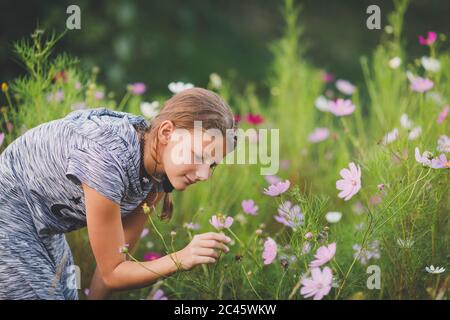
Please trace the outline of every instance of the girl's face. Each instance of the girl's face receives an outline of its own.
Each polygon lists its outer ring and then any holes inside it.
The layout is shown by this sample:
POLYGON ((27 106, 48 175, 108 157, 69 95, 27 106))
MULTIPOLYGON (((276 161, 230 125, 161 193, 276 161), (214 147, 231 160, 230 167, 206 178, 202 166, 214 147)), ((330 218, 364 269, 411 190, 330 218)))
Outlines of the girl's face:
POLYGON ((173 130, 165 136, 166 143, 162 145, 161 154, 161 160, 164 171, 175 189, 179 190, 183 190, 190 185, 200 181, 207 180, 212 174, 214 168, 223 158, 226 154, 226 148, 223 136, 213 136, 198 129, 187 130, 181 132, 173 130), (194 133, 197 133, 196 138, 198 142, 194 144, 194 133))

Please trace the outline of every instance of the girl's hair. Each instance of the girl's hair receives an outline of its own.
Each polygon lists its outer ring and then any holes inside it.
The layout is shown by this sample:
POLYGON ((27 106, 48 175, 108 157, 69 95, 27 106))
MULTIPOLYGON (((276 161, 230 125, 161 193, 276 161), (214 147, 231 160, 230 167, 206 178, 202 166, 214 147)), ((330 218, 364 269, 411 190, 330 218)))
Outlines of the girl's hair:
MULTIPOLYGON (((189 130, 194 128, 194 121, 202 121, 202 130, 217 129, 221 131, 228 147, 230 137, 233 150, 236 146, 236 137, 235 133, 236 125, 232 111, 228 104, 217 94, 211 91, 197 87, 185 90, 176 94, 165 102, 164 106, 156 116, 149 121, 149 125, 145 132, 155 148, 156 158, 151 154, 155 162, 155 171, 158 160, 158 140, 157 132, 162 122, 166 120, 172 121, 176 129, 182 128, 189 130)), ((163 207, 160 218, 170 220, 173 210, 172 197, 170 193, 165 192, 163 203, 163 207)))

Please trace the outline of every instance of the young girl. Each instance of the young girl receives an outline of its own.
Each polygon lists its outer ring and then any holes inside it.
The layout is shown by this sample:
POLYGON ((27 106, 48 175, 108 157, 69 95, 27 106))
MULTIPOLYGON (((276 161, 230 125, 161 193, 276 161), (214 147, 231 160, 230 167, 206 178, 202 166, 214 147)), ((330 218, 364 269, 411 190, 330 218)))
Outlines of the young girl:
POLYGON ((226 134, 235 130, 235 120, 229 107, 216 93, 200 88, 193 88, 178 93, 166 102, 159 114, 148 123, 141 116, 100 108, 75 111, 63 118, 42 124, 28 131, 8 146, 0 156, 0 299, 78 299, 77 289, 70 285, 69 279, 73 272, 73 258, 64 233, 87 226, 89 239, 97 265, 90 287, 90 299, 105 298, 114 290, 136 288, 147 286, 162 276, 168 276, 179 270, 188 270, 199 264, 215 263, 219 250, 230 251, 226 245, 231 239, 222 234, 212 232, 198 235, 183 249, 153 261, 139 262, 129 261, 120 249, 128 245, 129 251, 136 245, 147 219, 141 206, 146 203, 152 208, 164 196, 161 218, 170 219, 172 212, 171 189, 182 190, 194 183, 209 179, 213 169, 227 153, 235 148, 235 135, 226 134), (180 164, 174 160, 173 154, 178 142, 171 138, 176 129, 184 129, 194 137, 194 121, 202 121, 202 130, 217 129, 221 131, 220 139, 203 134, 201 144, 188 146, 193 155, 190 162, 180 164), (224 147, 223 152, 208 153, 212 142, 214 148, 224 147))

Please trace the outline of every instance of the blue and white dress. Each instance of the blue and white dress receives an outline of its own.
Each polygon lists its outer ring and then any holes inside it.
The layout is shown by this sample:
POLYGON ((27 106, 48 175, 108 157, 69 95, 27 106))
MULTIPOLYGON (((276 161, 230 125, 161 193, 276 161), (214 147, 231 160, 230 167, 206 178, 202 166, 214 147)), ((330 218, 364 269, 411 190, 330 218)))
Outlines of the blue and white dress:
POLYGON ((136 127, 146 128, 148 124, 143 117, 123 112, 114 111, 104 108, 71 111, 66 117, 45 123, 29 130, 8 146, 0 156, 0 299, 78 299, 77 289, 72 284, 74 260, 64 234, 86 226, 86 215, 83 190, 80 183, 85 183, 109 199, 120 205, 122 218, 128 215, 146 198, 149 192, 163 192, 162 183, 156 183, 140 176, 141 160, 140 143, 136 127))

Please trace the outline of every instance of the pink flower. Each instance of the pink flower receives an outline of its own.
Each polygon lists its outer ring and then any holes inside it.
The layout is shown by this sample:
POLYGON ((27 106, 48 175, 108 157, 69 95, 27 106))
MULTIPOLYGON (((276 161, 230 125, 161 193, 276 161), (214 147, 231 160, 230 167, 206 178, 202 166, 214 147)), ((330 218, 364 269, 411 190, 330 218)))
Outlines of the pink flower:
POLYGON ((313 236, 312 232, 307 232, 309 233, 306 233, 304 237, 307 239, 311 239, 313 236))
POLYGON ((329 261, 334 257, 336 250, 336 243, 332 243, 327 246, 321 246, 317 251, 315 255, 315 260, 312 261, 309 266, 312 268, 315 268, 321 266, 329 261))
POLYGON ((187 229, 192 230, 198 230, 200 228, 200 224, 191 222, 187 223, 184 223, 184 227, 187 229))
POLYGON ((5 134, 4 133, 0 133, 0 147, 2 145, 5 137, 5 134))
POLYGON ((385 184, 383 183, 379 184, 378 183, 377 188, 381 191, 383 191, 385 188, 385 184))
POLYGON ((329 130, 326 128, 316 128, 309 136, 308 140, 313 143, 317 143, 323 141, 329 137, 329 130))
POLYGON ((245 119, 248 123, 253 125, 257 125, 261 124, 264 120, 262 116, 258 114, 247 114, 245 118, 245 119))
POLYGON ((303 225, 304 223, 304 216, 301 211, 300 205, 292 205, 290 201, 286 201, 279 205, 278 210, 278 216, 274 216, 275 220, 293 229, 303 225))
POLYGON ((286 191, 287 191, 290 186, 290 184, 289 180, 285 180, 284 182, 279 182, 275 184, 270 185, 268 188, 264 188, 264 192, 265 194, 273 197, 278 196, 286 191))
POLYGON ((264 176, 266 181, 270 184, 275 184, 281 181, 282 181, 280 177, 273 175, 267 175, 265 176, 264 176))
POLYGON ((212 216, 213 217, 209 220, 210 224, 218 230, 220 230, 224 228, 230 228, 232 224, 234 219, 232 217, 228 217, 223 215, 220 213, 219 214, 212 216))
POLYGON ((355 106, 350 99, 342 99, 340 98, 335 101, 330 101, 329 104, 329 112, 330 112, 337 116, 345 116, 351 114, 355 111, 355 106))
POLYGON ((425 45, 429 46, 434 43, 437 39, 437 33, 432 31, 429 31, 427 35, 429 37, 425 38, 424 36, 420 35, 418 36, 419 42, 421 45, 425 45))
POLYGON ((161 255, 159 253, 155 252, 149 252, 145 253, 143 258, 145 262, 146 261, 151 261, 161 258, 161 255))
POLYGON ((437 169, 446 168, 450 168, 450 161, 448 161, 445 154, 441 154, 440 156, 435 158, 431 160, 431 168, 437 169))
POLYGON ((264 265, 266 265, 271 264, 274 260, 277 254, 277 245, 275 241, 272 238, 268 237, 264 244, 264 250, 262 256, 264 260, 264 265))
POLYGON ((415 77, 409 82, 411 82, 410 89, 417 92, 424 92, 430 90, 434 85, 433 81, 430 80, 426 78, 419 77, 415 77))
POLYGON ((445 106, 439 114, 437 121, 437 124, 441 124, 446 118, 449 112, 449 106, 445 106))
POLYGON ((336 81, 336 88, 341 92, 347 95, 352 95, 356 87, 348 81, 340 79, 336 81))
POLYGON ((357 167, 352 161, 349 165, 349 169, 345 168, 340 171, 340 174, 343 179, 336 181, 336 188, 342 191, 338 195, 339 198, 344 198, 345 202, 346 201, 352 198, 361 188, 361 170, 359 166, 357 167))
POLYGON ((142 95, 146 90, 146 86, 144 83, 140 82, 136 83, 134 83, 129 85, 129 88, 130 92, 134 95, 142 95))
POLYGON ((245 213, 255 216, 257 213, 259 207, 255 205, 254 201, 252 200, 243 200, 241 204, 243 209, 245 213))
POLYGON ((326 72, 323 72, 322 75, 322 81, 326 83, 329 83, 333 81, 334 80, 334 76, 330 73, 326 72))
POLYGON ((332 272, 330 268, 326 267, 321 272, 320 268, 311 268, 311 278, 302 279, 301 283, 303 287, 301 288, 300 293, 306 298, 313 297, 314 300, 320 300, 326 295, 330 292, 332 284, 332 272))
POLYGON ((61 90, 57 90, 55 93, 51 93, 47 95, 47 101, 49 102, 53 102, 57 103, 61 102, 64 98, 64 92, 61 90))
POLYGON ((102 100, 104 97, 104 92, 102 91, 95 91, 94 94, 94 99, 97 100, 102 100))
POLYGON ((438 140, 438 145, 437 150, 441 152, 450 152, 450 139, 449 137, 445 135, 441 135, 438 140))
POLYGON ((164 291, 162 289, 158 289, 154 294, 152 297, 152 300, 168 300, 168 299, 165 295, 164 291))
POLYGON ((427 167, 431 166, 431 160, 432 156, 431 152, 427 151, 423 152, 423 154, 421 154, 418 147, 416 147, 415 150, 415 158, 417 162, 422 164, 422 165, 427 167))
POLYGON ((241 116, 237 114, 235 114, 234 117, 235 122, 237 123, 241 121, 241 116))
POLYGON ((141 233, 140 238, 143 238, 149 234, 149 230, 148 228, 144 228, 141 233))

